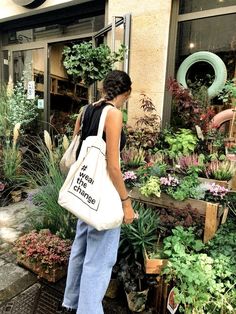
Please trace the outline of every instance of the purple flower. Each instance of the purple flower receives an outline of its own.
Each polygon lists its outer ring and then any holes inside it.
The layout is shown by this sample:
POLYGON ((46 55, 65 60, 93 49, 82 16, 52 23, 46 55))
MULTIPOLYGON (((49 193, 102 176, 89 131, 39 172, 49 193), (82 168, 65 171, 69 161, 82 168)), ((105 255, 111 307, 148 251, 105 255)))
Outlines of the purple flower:
POLYGON ((137 177, 133 171, 126 171, 123 175, 123 179, 124 181, 131 180, 136 180, 137 178, 137 177))
POLYGON ((220 197, 222 200, 223 198, 229 191, 228 189, 222 186, 218 185, 214 183, 212 183, 209 189, 209 192, 214 196, 220 197))

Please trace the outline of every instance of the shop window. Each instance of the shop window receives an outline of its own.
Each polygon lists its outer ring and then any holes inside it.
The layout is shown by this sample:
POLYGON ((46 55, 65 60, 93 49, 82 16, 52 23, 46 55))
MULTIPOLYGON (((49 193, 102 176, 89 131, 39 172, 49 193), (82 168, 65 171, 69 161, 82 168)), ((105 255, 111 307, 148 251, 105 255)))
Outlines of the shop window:
MULTIPOLYGON (((228 75, 228 79, 232 79, 236 74, 235 66, 236 68, 236 14, 230 14, 228 15, 216 16, 202 19, 198 19, 179 23, 177 40, 176 71, 184 59, 194 52, 201 51, 209 51, 218 55, 224 62, 227 68, 228 75)), ((202 64, 198 64, 194 67, 192 65, 191 71, 192 73, 203 72, 206 74, 212 74, 213 69, 206 63, 202 64)))
POLYGON ((236 5, 236 1, 234 0, 189 0, 180 0, 180 2, 179 13, 182 14, 200 11, 225 7, 229 6, 236 5))

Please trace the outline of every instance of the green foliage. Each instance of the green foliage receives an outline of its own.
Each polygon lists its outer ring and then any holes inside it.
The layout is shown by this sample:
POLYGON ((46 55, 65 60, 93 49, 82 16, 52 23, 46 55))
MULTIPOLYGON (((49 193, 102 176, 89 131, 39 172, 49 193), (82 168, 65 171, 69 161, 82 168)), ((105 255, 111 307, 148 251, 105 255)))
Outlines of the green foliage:
POLYGON ((198 174, 202 172, 204 168, 205 159, 206 159, 204 155, 202 154, 193 154, 184 156, 183 155, 176 158, 176 163, 178 167, 179 172, 184 174, 185 175, 194 174, 198 174))
POLYGON ((82 42, 78 44, 75 44, 71 47, 65 47, 63 52, 64 58, 63 63, 66 69, 68 74, 73 76, 73 79, 78 82, 83 81, 86 86, 88 86, 97 81, 103 80, 106 75, 112 70, 115 63, 124 59, 125 46, 122 45, 118 52, 112 52, 109 46, 105 44, 102 44, 97 47, 93 47, 91 40, 90 42, 82 42))
POLYGON ((5 86, 0 86, 0 136, 4 135, 10 128, 10 123, 7 118, 8 116, 9 118, 10 110, 8 103, 8 96, 7 91, 5 86))
POLYGON ((128 293, 132 291, 141 291, 142 289, 142 279, 144 278, 144 274, 143 269, 141 264, 135 260, 130 260, 126 258, 122 258, 118 263, 117 268, 118 268, 117 273, 118 280, 122 283, 126 292, 128 293))
POLYGON ((18 139, 19 137, 19 129, 20 125, 19 124, 14 127, 13 134, 14 135, 10 134, 1 141, 0 145, 2 145, 2 151, 0 155, 0 174, 4 180, 8 187, 8 192, 14 189, 18 189, 27 184, 27 177, 23 170, 23 163, 22 152, 20 151, 18 139))
POLYGON ((196 240, 196 236, 195 233, 194 228, 191 227, 187 229, 185 229, 181 226, 177 226, 176 228, 172 230, 172 236, 170 236, 164 239, 164 253, 169 257, 171 257, 177 254, 177 255, 181 256, 187 253, 190 254, 195 253, 201 251, 204 247, 204 243, 200 240, 196 240))
POLYGON ((140 188, 140 193, 146 197, 154 196, 159 197, 160 197, 161 193, 160 183, 160 179, 158 177, 154 176, 150 176, 147 180, 140 188))
POLYGON ((194 152, 195 149, 198 141, 197 137, 195 136, 191 130, 187 129, 179 129, 176 133, 176 134, 167 133, 165 137, 165 141, 169 144, 169 149, 167 153, 168 154, 173 158, 178 156, 185 155, 185 156, 189 155, 194 152))
POLYGON ((205 171, 206 177, 212 179, 220 180, 224 180, 228 181, 232 178, 235 173, 236 169, 235 170, 235 165, 232 161, 226 160, 221 161, 217 160, 213 160, 206 166, 205 171))
POLYGON ((157 143, 160 131, 160 125, 161 121, 160 116, 156 113, 156 109, 151 99, 145 94, 141 94, 140 103, 140 107, 143 111, 143 115, 136 120, 134 127, 127 126, 126 133, 127 131, 127 143, 126 143, 128 147, 136 147, 137 149, 141 148, 145 150, 145 151, 149 150, 153 151, 157 143))
POLYGON ((137 168, 145 163, 145 151, 141 148, 129 147, 131 148, 124 148, 121 153, 122 167, 123 171, 124 170, 132 168, 137 168))
POLYGON ((173 230, 173 235, 164 239, 164 252, 169 258, 169 262, 163 272, 167 277, 167 282, 174 280, 175 292, 175 301, 180 303, 180 311, 187 314, 194 313, 206 313, 211 314, 234 313, 236 303, 235 294, 236 255, 235 246, 236 235, 235 232, 235 222, 231 222, 221 227, 214 238, 205 245, 201 241, 196 239, 193 228, 185 230, 180 226, 173 230))
POLYGON ((219 99, 223 101, 223 103, 228 103, 232 102, 232 105, 236 106, 236 100, 235 102, 236 96, 236 78, 231 79, 233 80, 228 80, 225 85, 222 91, 219 93, 218 98, 219 99))
POLYGON ((16 83, 16 84, 13 89, 12 93, 8 98, 8 103, 9 109, 7 118, 11 126, 13 126, 17 123, 19 123, 24 127, 33 121, 37 116, 38 115, 36 103, 37 99, 31 100, 32 99, 27 99, 27 96, 25 92, 24 83, 24 77, 22 77, 22 79, 16 83))
POLYGON ((188 198, 197 198, 199 199, 204 197, 204 192, 199 186, 199 181, 197 175, 193 174, 190 175, 183 178, 182 178, 179 185, 175 187, 171 187, 167 188, 166 193, 172 197, 177 200, 182 201, 188 198))
POLYGON ((59 158, 47 149, 41 141, 36 146, 41 158, 40 168, 37 172, 32 169, 29 172, 29 179, 37 188, 37 192, 32 197, 33 205, 32 222, 33 226, 38 230, 43 229, 50 229, 52 233, 57 234, 62 238, 73 239, 75 232, 76 218, 58 204, 58 199, 59 191, 65 179, 63 175, 61 174, 58 163, 59 158))
POLYGON ((143 204, 139 203, 134 203, 134 209, 139 213, 139 217, 136 221, 135 219, 132 224, 123 224, 121 228, 120 253, 125 254, 129 254, 130 252, 134 252, 134 255, 142 254, 144 247, 147 248, 151 247, 157 242, 158 234, 158 228, 160 228, 160 222, 159 217, 156 211, 150 208, 145 208, 143 204))

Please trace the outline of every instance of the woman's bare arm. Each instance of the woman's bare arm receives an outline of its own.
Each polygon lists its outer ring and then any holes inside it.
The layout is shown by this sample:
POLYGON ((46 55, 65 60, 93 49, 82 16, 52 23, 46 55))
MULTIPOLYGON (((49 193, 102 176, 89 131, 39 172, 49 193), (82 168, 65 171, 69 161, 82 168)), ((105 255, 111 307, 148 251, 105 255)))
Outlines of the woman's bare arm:
MULTIPOLYGON (((108 172, 113 183, 115 187, 118 192, 121 199, 126 199, 128 195, 120 168, 120 162, 119 164, 120 155, 119 150, 121 130, 122 128, 122 115, 121 111, 115 108, 109 109, 105 123, 106 140, 107 154, 107 164, 108 172)), ((131 223, 134 218, 134 211, 130 200, 129 198, 122 203, 124 212, 124 223, 131 223)))

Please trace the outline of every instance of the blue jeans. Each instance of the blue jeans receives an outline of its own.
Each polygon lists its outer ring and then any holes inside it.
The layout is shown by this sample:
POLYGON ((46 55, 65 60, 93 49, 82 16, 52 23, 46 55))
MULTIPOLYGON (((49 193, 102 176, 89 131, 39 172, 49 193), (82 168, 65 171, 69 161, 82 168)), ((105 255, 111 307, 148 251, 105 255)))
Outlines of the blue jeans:
POLYGON ((111 276, 112 268, 116 261, 120 235, 120 227, 118 228, 102 231, 98 231, 92 227, 83 222, 78 219, 76 234, 72 247, 69 262, 66 285, 63 304, 66 308, 77 309, 77 314, 103 314, 102 301, 106 292, 111 276))

